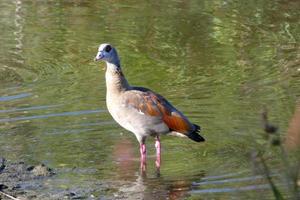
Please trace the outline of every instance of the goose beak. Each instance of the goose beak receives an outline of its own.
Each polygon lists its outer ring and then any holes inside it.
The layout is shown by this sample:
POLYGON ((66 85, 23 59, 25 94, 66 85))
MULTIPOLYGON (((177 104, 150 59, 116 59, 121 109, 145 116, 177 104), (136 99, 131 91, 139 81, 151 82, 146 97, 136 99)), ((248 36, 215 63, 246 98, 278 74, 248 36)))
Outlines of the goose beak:
POLYGON ((94 61, 98 61, 101 60, 104 56, 103 52, 101 51, 99 51, 94 59, 94 61))

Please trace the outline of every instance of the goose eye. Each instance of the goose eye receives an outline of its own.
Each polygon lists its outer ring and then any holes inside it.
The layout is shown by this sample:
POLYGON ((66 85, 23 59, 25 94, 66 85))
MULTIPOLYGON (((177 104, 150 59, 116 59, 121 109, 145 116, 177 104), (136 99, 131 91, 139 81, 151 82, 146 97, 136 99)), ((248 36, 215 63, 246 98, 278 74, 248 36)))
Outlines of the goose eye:
POLYGON ((105 47, 105 52, 110 52, 112 48, 111 47, 110 45, 109 45, 105 47))

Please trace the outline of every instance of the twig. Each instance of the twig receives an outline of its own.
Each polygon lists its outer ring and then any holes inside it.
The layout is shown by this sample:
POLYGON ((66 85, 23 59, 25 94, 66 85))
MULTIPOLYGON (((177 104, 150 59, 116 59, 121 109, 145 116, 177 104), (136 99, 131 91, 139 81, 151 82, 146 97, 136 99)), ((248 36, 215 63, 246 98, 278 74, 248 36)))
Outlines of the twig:
POLYGON ((0 190, 0 194, 1 194, 13 200, 21 200, 19 199, 14 197, 1 191, 0 190))
POLYGON ((274 183, 271 177, 269 169, 266 163, 265 162, 264 157, 263 159, 262 155, 258 154, 261 161, 264 173, 270 185, 276 199, 277 200, 282 200, 284 199, 280 192, 274 183))

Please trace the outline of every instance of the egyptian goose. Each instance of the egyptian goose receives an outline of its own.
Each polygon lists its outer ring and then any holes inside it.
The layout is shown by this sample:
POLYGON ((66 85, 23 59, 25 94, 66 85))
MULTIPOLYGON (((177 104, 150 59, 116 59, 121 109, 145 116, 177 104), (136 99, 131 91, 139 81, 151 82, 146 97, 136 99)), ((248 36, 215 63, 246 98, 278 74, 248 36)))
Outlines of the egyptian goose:
POLYGON ((190 122, 183 114, 174 107, 162 96, 146 88, 131 86, 126 79, 122 71, 119 57, 115 48, 108 44, 101 44, 98 49, 98 52, 95 58, 95 62, 102 60, 106 62, 106 72, 105 76, 106 82, 106 102, 108 110, 116 122, 126 129, 134 133, 140 145, 141 163, 144 166, 146 162, 146 150, 145 141, 148 136, 154 136, 156 139, 155 145, 156 149, 156 167, 160 168, 160 155, 161 147, 159 135, 162 134, 166 134, 184 137, 187 137, 197 142, 206 141, 199 133, 201 131, 199 126, 190 122))

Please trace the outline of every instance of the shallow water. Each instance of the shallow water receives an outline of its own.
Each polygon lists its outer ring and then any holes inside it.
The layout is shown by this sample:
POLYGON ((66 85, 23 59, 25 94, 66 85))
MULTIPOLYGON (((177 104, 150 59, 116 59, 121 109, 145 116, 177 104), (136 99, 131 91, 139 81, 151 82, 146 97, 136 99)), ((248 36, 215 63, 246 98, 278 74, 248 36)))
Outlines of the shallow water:
MULTIPOLYGON (((300 1, 191 1, 144 2, 140 1, 37 1, 5 0, 0 2, 0 155, 10 159, 22 159, 31 163, 43 162, 57 170, 57 176, 50 180, 45 190, 83 189, 96 196, 121 199, 226 199, 273 198, 266 181, 260 174, 256 174, 251 159, 251 153, 262 140, 260 113, 265 105, 269 110, 270 120, 280 127, 280 131, 284 134, 300 93, 299 21, 300 1), (149 151, 147 174, 140 174, 138 144, 133 135, 118 126, 107 112, 105 102, 104 64, 93 62, 99 43, 110 42, 118 49, 125 75, 131 84, 150 88, 164 96, 195 123, 201 125, 203 136, 207 139, 206 143, 199 144, 180 138, 162 137, 162 161, 161 176, 157 176, 154 163, 154 141, 150 138, 147 143, 149 151)), ((273 161, 272 172, 276 178, 277 164, 273 161)))

